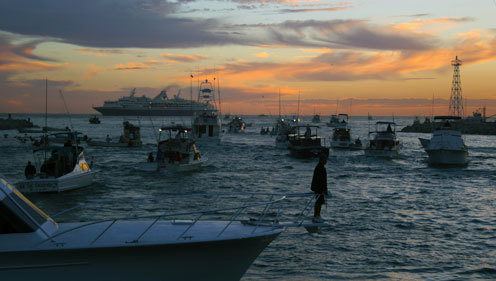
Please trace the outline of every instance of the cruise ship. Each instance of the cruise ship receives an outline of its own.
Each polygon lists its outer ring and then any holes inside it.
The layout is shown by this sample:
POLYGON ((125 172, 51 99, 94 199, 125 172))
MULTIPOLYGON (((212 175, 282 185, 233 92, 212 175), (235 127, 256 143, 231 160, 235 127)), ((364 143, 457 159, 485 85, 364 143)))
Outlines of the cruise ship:
POLYGON ((202 112, 206 110, 217 111, 214 107, 208 104, 187 100, 180 98, 180 91, 170 99, 167 95, 167 91, 163 90, 153 99, 145 96, 137 97, 135 95, 136 89, 133 89, 129 96, 125 96, 115 101, 105 101, 103 106, 93 107, 93 108, 105 116, 191 116, 197 112, 202 112))

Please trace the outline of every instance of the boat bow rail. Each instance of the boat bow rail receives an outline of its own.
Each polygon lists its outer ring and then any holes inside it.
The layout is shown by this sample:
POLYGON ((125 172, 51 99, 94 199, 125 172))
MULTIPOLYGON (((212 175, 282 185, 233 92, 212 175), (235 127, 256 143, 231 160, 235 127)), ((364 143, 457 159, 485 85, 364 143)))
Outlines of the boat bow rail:
POLYGON ((127 243, 139 243, 146 234, 152 231, 162 222, 186 226, 175 237, 176 242, 191 239, 190 233, 196 227, 201 227, 202 222, 217 222, 219 227, 215 237, 224 237, 239 231, 239 227, 243 225, 251 226, 250 232, 254 235, 264 232, 291 227, 324 227, 329 226, 327 222, 314 223, 308 215, 313 208, 315 200, 315 194, 311 193, 282 194, 274 193, 219 193, 211 194, 171 195, 155 197, 129 198, 89 202, 62 211, 52 216, 52 218, 70 217, 69 214, 84 209, 83 213, 91 216, 105 209, 105 204, 110 204, 113 210, 122 208, 124 212, 134 211, 135 214, 124 217, 104 218, 79 224, 73 227, 60 231, 40 242, 39 245, 51 241, 57 241, 57 237, 83 228, 101 224, 105 224, 102 230, 95 234, 91 244, 95 243, 103 236, 120 222, 127 221, 146 221, 150 223, 140 225, 142 229, 138 231, 133 239, 128 239, 127 243), (168 209, 173 208, 185 211, 173 212, 162 212, 151 215, 143 215, 159 205, 168 209), (192 208, 199 209, 204 208, 199 211, 188 211, 192 208), (144 201, 148 204, 134 204, 144 201), (93 208, 95 213, 87 210, 93 208))

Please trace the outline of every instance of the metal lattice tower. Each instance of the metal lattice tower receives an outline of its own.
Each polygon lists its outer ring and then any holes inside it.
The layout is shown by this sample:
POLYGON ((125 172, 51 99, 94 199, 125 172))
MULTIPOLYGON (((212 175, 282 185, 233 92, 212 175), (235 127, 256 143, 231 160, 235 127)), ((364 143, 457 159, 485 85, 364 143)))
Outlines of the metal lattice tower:
POLYGON ((450 100, 449 107, 449 115, 456 116, 463 116, 464 111, 463 102, 462 91, 460 77, 460 65, 462 65, 462 61, 456 56, 455 60, 451 60, 451 64, 454 68, 452 84, 450 100))

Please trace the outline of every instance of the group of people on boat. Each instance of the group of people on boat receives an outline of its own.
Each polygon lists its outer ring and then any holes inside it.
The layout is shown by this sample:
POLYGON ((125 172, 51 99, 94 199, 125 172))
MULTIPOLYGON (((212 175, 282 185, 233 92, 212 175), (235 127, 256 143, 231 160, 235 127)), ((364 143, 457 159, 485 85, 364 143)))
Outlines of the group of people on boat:
MULTIPOLYGON (((57 178, 71 172, 76 164, 77 160, 77 155, 83 149, 80 147, 73 147, 71 140, 67 140, 63 147, 54 147, 50 149, 50 157, 43 162, 40 168, 40 176, 45 177, 53 177, 57 178)), ((27 179, 31 179, 35 177, 37 173, 36 167, 29 160, 25 168, 25 175, 27 179)))

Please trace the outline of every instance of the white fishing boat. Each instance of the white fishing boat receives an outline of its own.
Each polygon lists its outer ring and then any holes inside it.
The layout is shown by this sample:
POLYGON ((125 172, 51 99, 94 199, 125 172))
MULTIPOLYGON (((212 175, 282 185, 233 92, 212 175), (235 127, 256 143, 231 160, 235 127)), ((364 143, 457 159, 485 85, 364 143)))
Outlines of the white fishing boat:
POLYGON ((49 158, 43 161, 39 169, 36 169, 35 174, 27 175, 26 179, 16 183, 16 187, 23 193, 34 193, 59 192, 81 188, 92 184, 94 176, 98 171, 92 170, 87 163, 84 156, 82 147, 68 146, 63 146, 59 147, 53 146, 46 146, 34 150, 35 158, 39 159, 48 153, 49 158))
POLYGON ((319 126, 311 125, 300 125, 295 127, 295 134, 289 134, 288 139, 289 143, 287 148, 289 149, 291 156, 299 158, 304 158, 317 157, 321 154, 329 155, 329 148, 325 144, 325 138, 318 135, 319 126), (304 133, 300 132, 305 129, 304 133))
POLYGON ((468 150, 465 145, 460 131, 454 128, 451 123, 453 121, 460 120, 462 117, 448 116, 434 116, 435 127, 436 126, 431 139, 425 150, 428 154, 429 157, 428 162, 432 165, 466 165, 468 162, 467 158, 468 156, 468 150))
POLYGON ((207 161, 206 157, 202 157, 199 151, 196 147, 194 138, 191 135, 192 129, 179 125, 161 127, 160 132, 158 146, 155 159, 153 157, 153 153, 150 152, 147 162, 142 162, 138 164, 138 170, 151 172, 152 171, 187 172, 197 171, 201 169, 203 164, 207 161), (161 140, 162 133, 165 135, 165 139, 161 140))
POLYGON ((221 140, 221 129, 222 123, 217 112, 215 89, 213 84, 207 80, 205 80, 200 84, 198 96, 198 102, 207 104, 207 108, 210 108, 214 110, 206 110, 198 112, 195 115, 192 124, 194 137, 197 143, 201 146, 211 144, 219 144, 221 140))
MULTIPOLYGON (((135 199, 129 198, 84 204, 62 211, 50 217, 26 198, 2 177, 0 177, 0 206, 2 210, 0 234, 0 280, 33 281, 69 280, 73 281, 104 280, 126 281, 131 280, 185 280, 239 280, 257 257, 286 227, 303 227, 311 229, 330 226, 327 222, 313 223, 307 219, 308 205, 303 210, 297 217, 292 207, 290 216, 283 213, 285 204, 293 203, 290 196, 277 195, 249 200, 232 195, 212 194, 181 196, 148 197, 135 199), (132 214, 128 212, 123 216, 108 218, 104 215, 109 203, 113 210, 120 206, 126 211, 130 205, 136 208, 153 202, 165 210, 149 214, 132 214), (77 217, 78 212, 86 212, 100 218, 84 222, 77 217), (179 208, 182 202, 203 202, 198 207, 201 211, 189 208, 179 208), (64 222, 55 223, 55 217, 63 217, 64 222), (286 223, 282 218, 294 218, 286 223)), ((309 198, 312 203, 314 195, 308 194, 302 199, 309 198)), ((258 194, 247 194, 252 198, 258 194)))
POLYGON ((396 124, 393 122, 386 122, 380 121, 376 122, 375 131, 369 132, 369 141, 367 146, 364 151, 365 151, 365 156, 377 157, 386 158, 395 158, 399 157, 400 141, 396 137, 396 124))
POLYGON ((246 125, 242 118, 237 116, 234 116, 231 121, 227 124, 229 134, 230 133, 238 133, 245 132, 246 126, 246 125))
POLYGON ((140 147, 142 144, 140 131, 140 127, 136 126, 132 124, 128 121, 123 121, 123 133, 119 138, 119 142, 113 142, 109 136, 107 136, 106 140, 102 141, 94 140, 89 138, 86 142, 88 146, 111 147, 140 147))
POLYGON ((333 131, 330 142, 331 148, 336 149, 348 149, 357 150, 362 149, 362 144, 360 139, 358 138, 353 141, 351 137, 351 130, 348 124, 348 120, 349 116, 346 114, 339 114, 338 117, 340 121, 338 125, 333 129, 333 131))
POLYGON ((335 127, 339 125, 339 120, 338 115, 333 115, 335 114, 331 115, 330 120, 328 123, 326 123, 328 127, 335 127))

